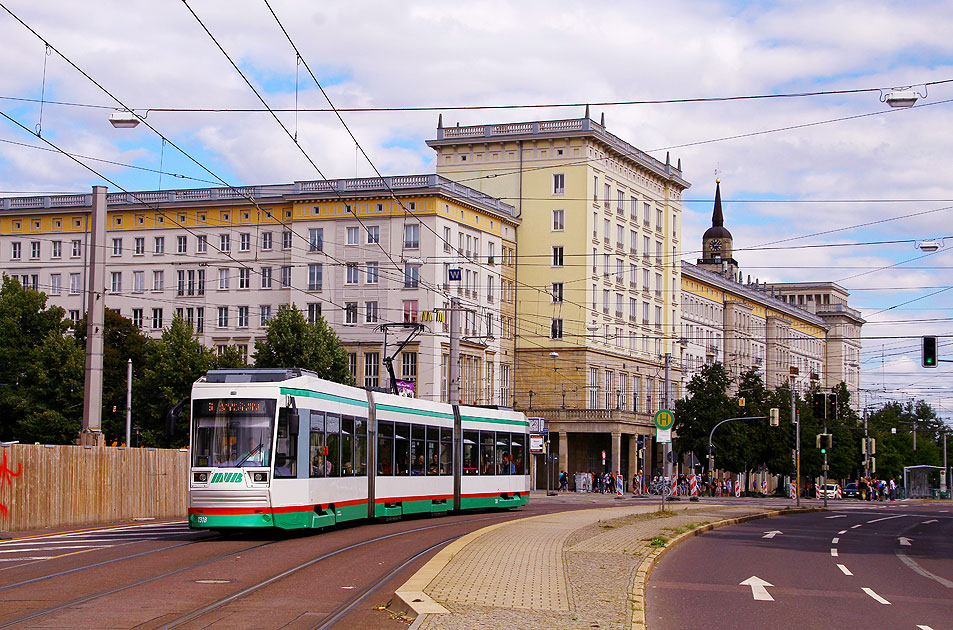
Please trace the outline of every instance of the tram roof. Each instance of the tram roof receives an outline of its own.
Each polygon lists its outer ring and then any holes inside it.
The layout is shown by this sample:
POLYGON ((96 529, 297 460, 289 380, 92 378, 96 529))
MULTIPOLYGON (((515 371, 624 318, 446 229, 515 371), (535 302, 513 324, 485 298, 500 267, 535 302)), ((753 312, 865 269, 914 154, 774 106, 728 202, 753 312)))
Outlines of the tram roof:
POLYGON ((299 368, 268 368, 256 369, 240 368, 238 369, 220 369, 208 371, 204 381, 211 383, 236 383, 279 382, 303 376, 312 376, 318 379, 318 375, 313 372, 299 368))

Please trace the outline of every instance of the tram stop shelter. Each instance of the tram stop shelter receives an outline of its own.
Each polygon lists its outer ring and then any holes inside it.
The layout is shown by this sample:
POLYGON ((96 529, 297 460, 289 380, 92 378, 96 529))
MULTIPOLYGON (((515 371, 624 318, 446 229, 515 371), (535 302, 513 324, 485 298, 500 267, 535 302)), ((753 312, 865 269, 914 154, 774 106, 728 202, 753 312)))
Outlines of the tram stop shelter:
POLYGON ((905 497, 910 498, 950 498, 947 491, 944 496, 940 496, 941 485, 940 478, 944 467, 928 465, 904 466, 904 481, 905 497))

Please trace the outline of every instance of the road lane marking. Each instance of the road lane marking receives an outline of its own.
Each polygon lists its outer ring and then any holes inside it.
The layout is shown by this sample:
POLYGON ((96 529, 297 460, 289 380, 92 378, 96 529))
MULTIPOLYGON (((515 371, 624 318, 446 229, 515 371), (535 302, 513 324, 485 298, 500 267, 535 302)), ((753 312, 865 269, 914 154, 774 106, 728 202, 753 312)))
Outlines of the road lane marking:
POLYGON ((756 576, 752 576, 746 580, 739 583, 739 585, 743 585, 750 586, 752 594, 754 600, 767 601, 774 601, 774 599, 768 592, 766 588, 768 586, 773 586, 772 584, 756 576))
POLYGON ((898 540, 901 546, 911 546, 911 541, 914 540, 906 537, 899 537, 898 540))
POLYGON ((764 532, 764 536, 762 536, 762 538, 771 539, 775 537, 775 536, 779 534, 783 534, 783 532, 779 530, 772 530, 774 531, 770 531, 764 532))
POLYGON ((882 604, 890 605, 890 602, 880 596, 871 589, 867 587, 862 587, 861 591, 863 591, 876 601, 882 604))
POLYGON ((67 546, 43 547, 37 547, 0 550, 0 553, 12 553, 50 551, 55 551, 69 549, 108 548, 104 545, 69 545, 67 546))
POLYGON ((830 550, 832 558, 833 557, 838 557, 838 551, 835 547, 830 550))
POLYGON ((852 529, 858 528, 863 526, 860 524, 858 524, 856 525, 851 526, 851 530, 852 529))
POLYGON ((953 589, 953 582, 947 579, 937 575, 927 570, 921 566, 914 560, 899 550, 894 553, 910 569, 922 576, 936 581, 945 587, 953 589))
POLYGON ((907 515, 892 515, 894 516, 883 517, 867 521, 868 524, 893 519, 905 517, 907 515))
POLYGON ((852 576, 853 574, 852 573, 845 565, 841 564, 837 564, 837 566, 844 574, 848 576, 852 576))
POLYGON ((845 518, 846 518, 847 515, 835 515, 831 516, 825 517, 826 519, 845 518))
POLYGON ((928 524, 935 523, 939 522, 938 519, 933 519, 922 522, 921 524, 928 524))
POLYGON ((933 630, 930 626, 924 625, 917 625, 917 629, 918 628, 921 630, 933 630))
POLYGON ((847 533, 847 530, 842 530, 838 532, 838 535, 842 535, 847 533))
POLYGON ((838 544, 839 540, 839 537, 833 537, 831 543, 834 544, 838 544))
POLYGON ((0 558, 0 562, 8 562, 25 561, 42 560, 46 560, 54 558, 54 556, 32 556, 28 557, 8 558, 0 558))

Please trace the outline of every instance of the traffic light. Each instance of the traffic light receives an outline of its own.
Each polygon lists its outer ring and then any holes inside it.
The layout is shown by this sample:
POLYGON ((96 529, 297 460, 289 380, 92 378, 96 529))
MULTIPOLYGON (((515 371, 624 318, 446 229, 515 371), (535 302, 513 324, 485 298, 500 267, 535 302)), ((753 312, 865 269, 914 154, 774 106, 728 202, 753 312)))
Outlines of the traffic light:
POLYGON ((821 450, 821 454, 825 454, 827 450, 832 448, 833 440, 833 434, 818 434, 816 437, 816 447, 821 450))
POLYGON ((874 438, 866 438, 862 440, 861 449, 861 453, 865 455, 874 455, 876 452, 876 446, 874 438))
POLYGON ((933 368, 937 367, 937 338, 934 336, 922 336, 922 354, 921 361, 922 367, 929 368, 933 368))
POLYGON ((779 408, 771 408, 769 411, 769 424, 774 427, 779 426, 779 408))
POLYGON ((869 454, 872 455, 876 454, 876 441, 874 438, 870 438, 869 441, 870 444, 869 449, 869 454))
POLYGON ((826 395, 822 393, 815 393, 813 396, 813 415, 815 419, 825 419, 825 403, 826 395))
POLYGON ((837 396, 834 392, 827 395, 827 405, 826 418, 831 419, 836 419, 837 401, 837 396))
POLYGON ((869 460, 870 464, 870 473, 876 473, 876 458, 872 456, 869 460))
POLYGON ((790 445, 791 449, 797 449, 797 430, 798 424, 792 422, 790 425, 790 445))

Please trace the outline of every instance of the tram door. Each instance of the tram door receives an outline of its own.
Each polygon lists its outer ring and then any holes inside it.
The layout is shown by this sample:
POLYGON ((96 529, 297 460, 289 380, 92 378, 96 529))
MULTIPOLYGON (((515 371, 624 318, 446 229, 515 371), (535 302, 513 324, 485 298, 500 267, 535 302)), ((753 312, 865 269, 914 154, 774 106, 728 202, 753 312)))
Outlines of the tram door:
POLYGON ((292 408, 283 407, 279 409, 275 458, 275 478, 297 478, 297 447, 299 427, 299 420, 297 410, 292 408))

